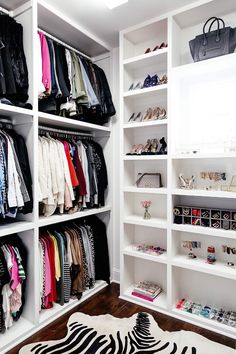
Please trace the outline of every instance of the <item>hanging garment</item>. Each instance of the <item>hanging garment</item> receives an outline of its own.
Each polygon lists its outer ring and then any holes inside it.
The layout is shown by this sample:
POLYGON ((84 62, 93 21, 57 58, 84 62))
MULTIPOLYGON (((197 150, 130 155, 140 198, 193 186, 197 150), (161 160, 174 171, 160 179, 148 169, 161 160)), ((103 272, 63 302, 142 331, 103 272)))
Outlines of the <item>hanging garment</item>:
POLYGON ((73 140, 69 139, 58 140, 49 136, 38 138, 39 147, 38 151, 39 155, 39 174, 38 178, 39 192, 38 200, 41 204, 40 208, 41 214, 48 217, 57 211, 60 213, 66 212, 73 213, 83 208, 99 207, 104 206, 105 202, 104 197, 105 191, 108 185, 106 164, 101 146, 93 141, 88 139, 76 140, 74 135, 73 140))
POLYGON ((47 88, 46 91, 50 95, 44 99, 39 88, 39 109, 43 111, 55 114, 59 114, 76 119, 84 120, 96 124, 104 124, 108 122, 109 118, 116 113, 107 79, 103 70, 89 60, 79 56, 75 51, 67 49, 57 42, 50 39, 39 31, 41 40, 42 66, 42 80, 45 87, 48 85, 49 77, 51 82, 51 92, 47 88), (44 71, 45 64, 47 67, 44 71))
POLYGON ((98 219, 91 219, 86 220, 77 220, 60 225, 55 225, 48 230, 41 229, 39 237, 39 277, 40 281, 39 288, 39 295, 41 308, 48 309, 52 307, 54 302, 58 302, 62 306, 72 298, 80 299, 86 289, 94 288, 96 280, 104 280, 109 283, 110 272, 107 242, 106 227, 104 223, 98 219), (101 241, 101 246, 99 249, 99 238, 101 241), (98 226, 98 232, 94 231, 98 226))

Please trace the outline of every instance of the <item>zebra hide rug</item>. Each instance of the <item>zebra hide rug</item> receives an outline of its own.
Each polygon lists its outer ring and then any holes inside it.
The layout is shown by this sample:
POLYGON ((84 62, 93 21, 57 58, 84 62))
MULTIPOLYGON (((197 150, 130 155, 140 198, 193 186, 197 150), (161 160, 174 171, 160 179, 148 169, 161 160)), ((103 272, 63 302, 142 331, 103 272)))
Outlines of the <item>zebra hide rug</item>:
POLYGON ((80 353, 87 354, 156 354, 232 354, 236 352, 232 349, 208 340, 202 336, 194 333, 185 331, 171 332, 167 332, 160 329, 152 316, 146 313, 138 313, 129 318, 116 318, 110 315, 91 316, 80 313, 74 313, 70 318, 68 322, 68 332, 66 337, 60 340, 48 341, 30 344, 25 346, 20 350, 19 354, 63 354, 61 353, 76 354, 80 353))

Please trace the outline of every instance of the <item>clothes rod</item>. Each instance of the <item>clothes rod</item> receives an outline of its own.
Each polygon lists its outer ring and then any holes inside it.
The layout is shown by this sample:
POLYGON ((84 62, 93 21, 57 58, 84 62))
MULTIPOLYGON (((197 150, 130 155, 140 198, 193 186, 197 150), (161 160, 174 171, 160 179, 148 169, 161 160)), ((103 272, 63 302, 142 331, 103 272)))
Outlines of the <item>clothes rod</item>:
POLYGON ((82 132, 70 131, 59 129, 48 127, 43 126, 39 125, 38 128, 40 130, 42 130, 48 132, 52 132, 71 135, 84 136, 93 137, 93 133, 86 133, 82 132))
POLYGON ((50 38, 58 43, 63 45, 65 47, 69 49, 86 58, 90 60, 91 62, 92 60, 92 58, 83 53, 76 49, 70 46, 64 42, 55 37, 43 30, 39 28, 38 27, 38 31, 42 32, 44 35, 50 38))

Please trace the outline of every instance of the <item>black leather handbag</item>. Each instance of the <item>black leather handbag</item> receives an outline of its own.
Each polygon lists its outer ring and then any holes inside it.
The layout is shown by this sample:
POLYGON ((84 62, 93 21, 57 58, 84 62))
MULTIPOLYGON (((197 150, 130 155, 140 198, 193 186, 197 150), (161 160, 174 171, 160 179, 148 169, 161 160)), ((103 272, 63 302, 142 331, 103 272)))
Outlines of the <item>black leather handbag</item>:
POLYGON ((236 32, 235 28, 225 27, 224 21, 220 18, 214 17, 210 17, 205 23, 203 27, 203 34, 197 36, 189 42, 190 50, 194 62, 200 61, 223 55, 229 54, 234 52, 236 45, 236 32), (215 22, 217 25, 217 29, 212 31, 210 30, 215 22), (208 32, 206 32, 206 25, 211 21, 208 32))

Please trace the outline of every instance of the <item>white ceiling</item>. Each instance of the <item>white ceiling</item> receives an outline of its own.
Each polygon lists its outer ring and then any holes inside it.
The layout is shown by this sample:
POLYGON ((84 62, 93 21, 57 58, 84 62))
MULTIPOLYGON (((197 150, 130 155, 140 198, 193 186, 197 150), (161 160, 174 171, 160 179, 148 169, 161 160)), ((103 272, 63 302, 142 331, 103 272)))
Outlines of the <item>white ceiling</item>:
POLYGON ((129 0, 128 3, 114 9, 110 10, 105 6, 102 0, 47 0, 47 3, 50 4, 95 35, 111 46, 114 47, 118 46, 119 42, 119 31, 139 23, 167 12, 186 5, 195 1, 193 0, 129 0))

